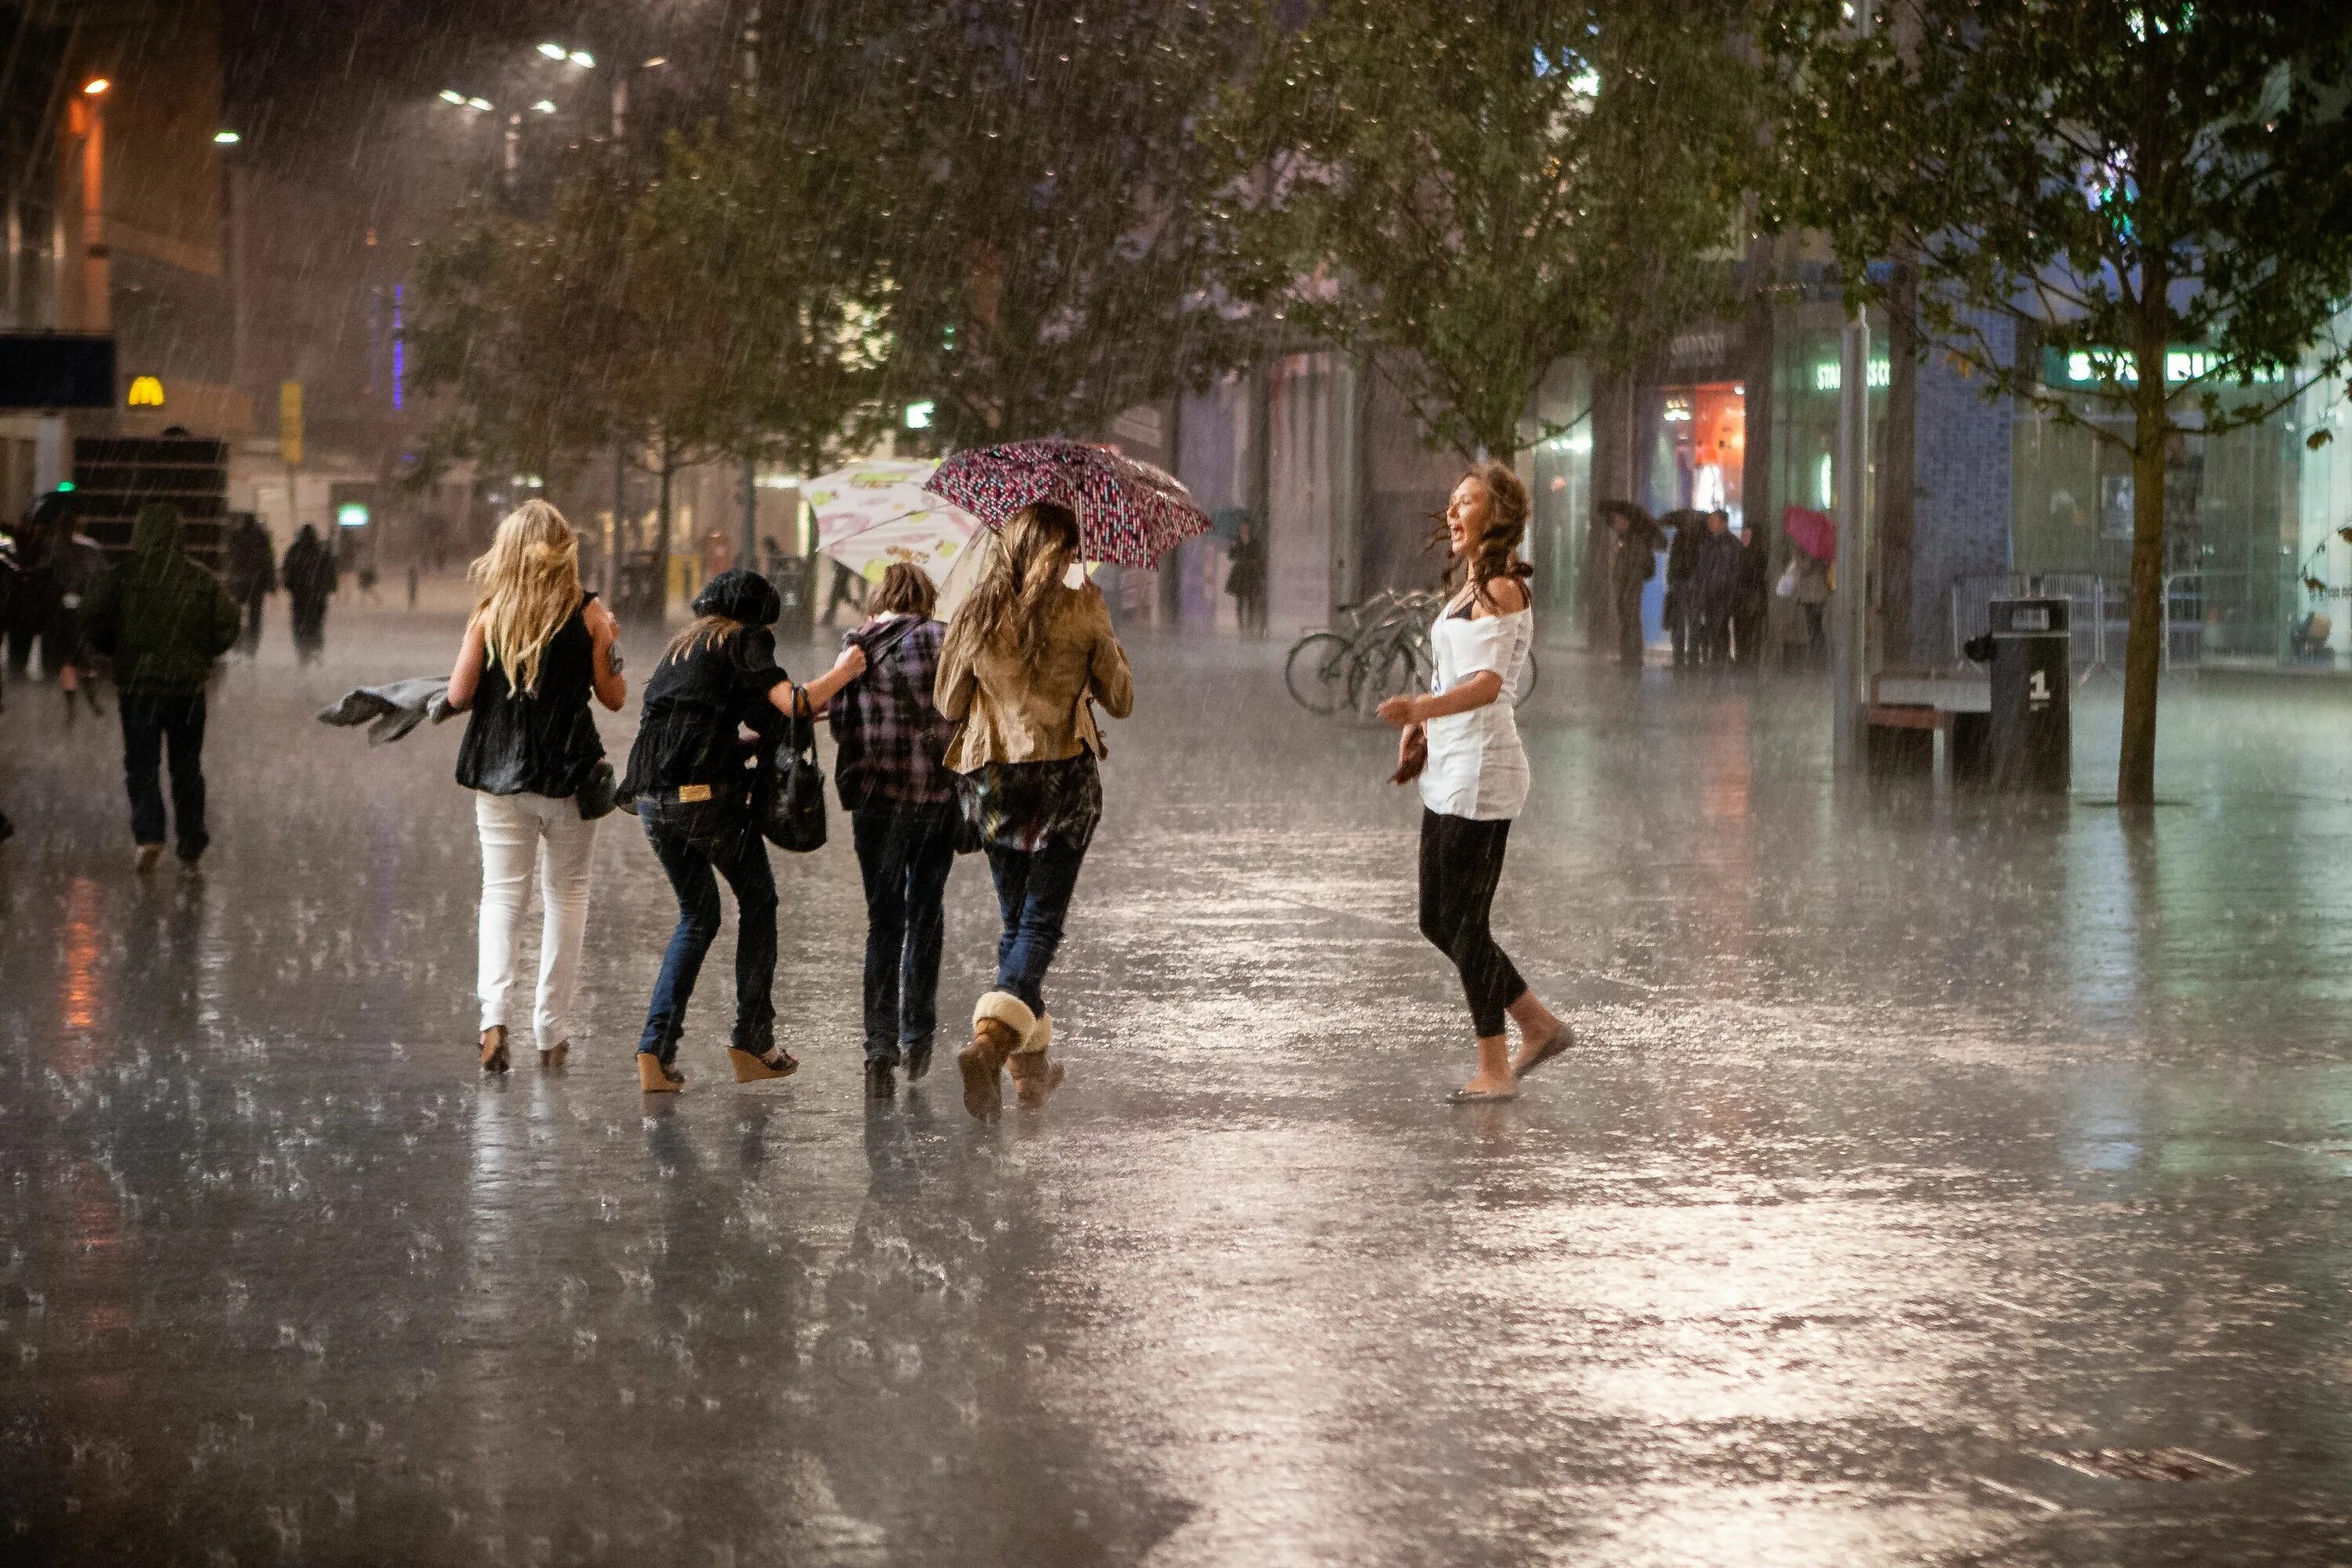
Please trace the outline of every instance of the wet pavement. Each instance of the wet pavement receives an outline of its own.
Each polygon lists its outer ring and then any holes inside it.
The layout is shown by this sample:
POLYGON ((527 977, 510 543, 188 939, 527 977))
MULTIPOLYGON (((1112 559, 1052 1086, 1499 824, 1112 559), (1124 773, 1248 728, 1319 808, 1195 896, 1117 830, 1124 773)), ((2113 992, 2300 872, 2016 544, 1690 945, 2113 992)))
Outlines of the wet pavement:
MULTIPOLYGON (((2352 1360, 2345 1195, 2352 1178, 2352 691, 2330 683, 2210 679, 2169 692, 2160 810, 2139 830, 2097 804, 2113 762, 2113 688, 2085 693, 2073 802, 1832 788, 1819 686, 1619 677, 1550 652, 1525 723, 1538 780, 1496 903, 1500 939, 1583 1038, 1515 1105, 1449 1110, 1438 1097, 1470 1070, 1459 992, 1412 922, 1415 805, 1389 785, 1386 734, 1302 714, 1282 694, 1278 646, 1138 644, 1138 718, 1113 728, 1107 813, 1050 992, 1071 1081, 1046 1110, 971 1122, 947 1068, 880 1108, 858 1097, 860 900, 847 844, 776 860, 784 905, 779 1003, 800 1076, 739 1089, 723 1058, 731 910, 684 1046, 687 1093, 647 1102, 627 1059, 674 908, 633 820, 601 830, 584 1012, 569 1073, 484 1082, 471 1065, 475 841, 447 726, 377 751, 309 715, 351 684, 446 668, 455 620, 339 607, 324 666, 292 668, 279 605, 262 662, 231 668, 212 708, 215 847, 200 879, 132 876, 113 721, 59 726, 53 694, 13 688, 0 727, 0 796, 21 827, 0 861, 0 1562, 176 1563, 1872 1564, 2323 1563, 2352 1558, 2352 1360)), ((941 1013, 959 1019, 985 983, 994 924, 983 870, 959 865, 941 1013)), ((635 713, 603 719, 617 753, 635 713)))

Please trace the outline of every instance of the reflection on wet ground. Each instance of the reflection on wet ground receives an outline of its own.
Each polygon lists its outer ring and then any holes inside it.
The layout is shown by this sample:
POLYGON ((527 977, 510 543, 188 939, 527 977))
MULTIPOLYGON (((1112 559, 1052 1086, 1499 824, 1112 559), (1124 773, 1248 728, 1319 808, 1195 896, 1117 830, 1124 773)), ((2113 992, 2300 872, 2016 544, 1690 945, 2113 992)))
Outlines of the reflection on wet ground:
MULTIPOLYGON (((0 1561, 192 1563, 1728 1564, 2331 1563, 2352 1534, 2352 1334, 2345 1310, 2352 1098, 2342 1026, 2352 952, 2352 699, 2328 684, 2212 680, 2169 694, 2162 808, 2141 828, 2104 809, 2114 695, 2086 693, 2074 803, 1832 789, 1818 688, 1617 677, 1550 655, 1526 727, 1539 782, 1497 900, 1502 940, 1584 1039, 1516 1105, 1449 1111, 1437 1097, 1468 1070, 1459 994, 1412 924, 1413 803, 1388 786, 1384 734, 1303 716, 1282 696, 1276 647, 1139 645, 1139 717, 1114 733, 1108 809, 1054 993, 1072 1081, 1048 1110, 974 1126, 942 1074, 876 1110, 857 1098, 858 891, 846 845, 777 862, 786 912, 779 1003, 806 1069, 787 1084, 737 1089, 724 1071, 723 936, 686 1047, 687 1094, 648 1104, 625 1058, 672 912, 658 868, 625 817, 601 832, 586 1004, 594 1023, 567 1073, 484 1083, 471 1068, 474 835, 445 728, 378 751, 308 716, 348 684, 446 666, 453 623, 340 611, 330 662, 298 672, 278 638, 215 699, 215 851, 201 879, 131 875, 111 724, 61 728, 50 693, 11 691, 0 790, 21 828, 0 873, 0 1561)), ((982 872, 956 872, 942 1013, 956 1018, 984 983, 993 922, 982 872)))

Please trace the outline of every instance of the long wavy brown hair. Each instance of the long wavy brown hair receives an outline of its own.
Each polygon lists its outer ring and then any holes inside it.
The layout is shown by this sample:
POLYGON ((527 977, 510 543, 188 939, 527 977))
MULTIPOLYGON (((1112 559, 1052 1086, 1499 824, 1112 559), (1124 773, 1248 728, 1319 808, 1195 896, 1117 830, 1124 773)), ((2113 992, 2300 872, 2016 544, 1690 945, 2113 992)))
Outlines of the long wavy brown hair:
MULTIPOLYGON (((1530 501, 1524 482, 1509 465, 1487 459, 1474 466, 1467 477, 1476 478, 1487 494, 1489 507, 1485 526, 1467 561, 1475 596, 1493 609, 1500 608, 1492 595, 1491 584, 1498 579, 1527 580, 1534 574, 1532 566, 1518 556, 1530 516, 1530 501)), ((1449 563, 1447 579, 1453 580, 1453 567, 1449 563)))
POLYGON ((1025 658, 1034 653, 1044 638, 1046 622, 1080 537, 1076 517, 1068 508, 1043 500, 1020 510, 1006 522, 976 584, 956 615, 949 634, 950 650, 961 652, 992 646, 1010 648, 1025 658))

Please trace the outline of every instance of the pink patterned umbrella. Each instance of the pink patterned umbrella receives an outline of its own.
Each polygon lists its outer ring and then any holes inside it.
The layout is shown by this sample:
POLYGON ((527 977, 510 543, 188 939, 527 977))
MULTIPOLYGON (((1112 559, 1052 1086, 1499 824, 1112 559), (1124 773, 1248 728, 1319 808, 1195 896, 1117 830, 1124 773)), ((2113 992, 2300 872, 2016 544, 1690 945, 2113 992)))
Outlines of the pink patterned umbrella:
POLYGON ((1022 507, 1045 500, 1069 507, 1079 519, 1082 558, 1147 568, 1184 540, 1209 531, 1212 522, 1180 481, 1163 470, 1104 446, 1057 437, 1045 437, 958 453, 943 460, 923 487, 950 501, 998 531, 1022 507))

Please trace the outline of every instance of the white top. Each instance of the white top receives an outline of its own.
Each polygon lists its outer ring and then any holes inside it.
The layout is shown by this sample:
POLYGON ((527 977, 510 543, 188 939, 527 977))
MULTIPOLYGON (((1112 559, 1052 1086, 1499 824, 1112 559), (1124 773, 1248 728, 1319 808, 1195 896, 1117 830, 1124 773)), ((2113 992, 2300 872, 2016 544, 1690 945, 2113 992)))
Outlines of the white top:
POLYGON ((1494 702, 1467 711, 1430 720, 1426 725, 1428 755, 1419 784, 1423 803, 1433 812, 1477 820, 1513 819, 1523 808, 1530 785, 1529 768, 1515 721, 1516 699, 1533 637, 1532 610, 1477 619, 1463 618, 1449 608, 1431 628, 1435 664, 1432 692, 1443 694, 1480 671, 1493 671, 1501 678, 1502 692, 1494 702))

